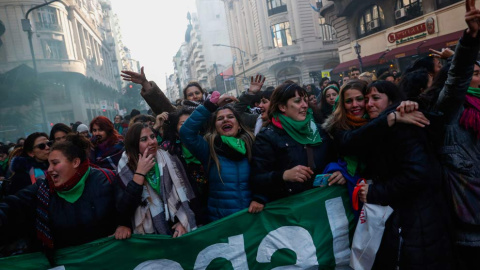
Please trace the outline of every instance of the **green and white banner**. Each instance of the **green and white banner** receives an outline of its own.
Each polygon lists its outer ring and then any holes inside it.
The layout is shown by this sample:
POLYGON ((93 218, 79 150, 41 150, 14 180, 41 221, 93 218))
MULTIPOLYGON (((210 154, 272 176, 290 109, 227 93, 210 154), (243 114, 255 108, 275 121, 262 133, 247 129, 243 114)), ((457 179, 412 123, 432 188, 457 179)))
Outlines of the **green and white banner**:
MULTIPOLYGON (((173 269, 290 269, 348 269, 350 253, 350 245, 354 230, 353 217, 346 187, 332 186, 312 190, 271 203, 259 214, 250 214, 245 210, 200 228, 177 239, 159 235, 134 235, 131 239, 119 241, 111 238, 104 238, 84 245, 58 250, 55 257, 58 266, 54 269, 173 269)), ((40 253, 34 253, 0 259, 0 269, 52 269, 44 255, 40 253)))

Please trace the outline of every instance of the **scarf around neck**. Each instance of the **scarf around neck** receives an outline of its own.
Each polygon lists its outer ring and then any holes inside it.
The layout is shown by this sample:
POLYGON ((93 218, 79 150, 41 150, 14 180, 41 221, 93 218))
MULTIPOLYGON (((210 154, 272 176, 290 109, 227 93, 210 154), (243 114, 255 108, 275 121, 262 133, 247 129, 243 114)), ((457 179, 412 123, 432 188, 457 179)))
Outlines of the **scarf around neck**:
POLYGON ((57 195, 65 200, 70 203, 74 203, 80 198, 83 193, 85 186, 86 179, 88 178, 90 171, 90 167, 88 167, 86 171, 77 183, 71 189, 63 191, 57 191, 57 195))
POLYGON ((471 130, 475 135, 477 139, 480 139, 480 88, 472 88, 470 87, 467 91, 467 93, 464 106, 465 108, 460 119, 459 124, 467 130, 471 130))
MULTIPOLYGON (((246 157, 245 156, 246 150, 243 154, 236 149, 234 148, 230 145, 224 142, 222 136, 216 136, 214 140, 214 149, 217 154, 225 157, 234 161, 239 161, 246 157)), ((236 144, 236 142, 235 142, 231 144, 236 144)))
POLYGON ((368 123, 368 119, 367 119, 363 117, 359 117, 353 116, 349 114, 346 114, 347 118, 346 122, 347 122, 348 125, 354 128, 357 128, 362 126, 368 123))
MULTIPOLYGON (((82 162, 78 168, 76 173, 69 179, 64 183, 57 187, 56 188, 54 184, 51 176, 49 174, 47 177, 51 192, 56 191, 54 192, 66 194, 65 192, 69 191, 77 186, 78 183, 83 180, 84 181, 83 185, 85 184, 85 181, 88 177, 88 173, 90 173, 90 163, 86 160, 82 162)), ((82 193, 83 191, 83 187, 82 188, 82 193)))
POLYGON ((303 145, 318 145, 322 143, 322 139, 320 135, 316 124, 313 119, 313 111, 309 108, 307 112, 305 120, 301 121, 296 121, 289 117, 283 114, 275 113, 272 119, 272 123, 279 128, 285 130, 289 136, 299 143, 303 145))
POLYGON ((3 161, 0 161, 0 166, 4 172, 5 171, 6 171, 8 164, 9 158, 7 158, 3 161))
POLYGON ((147 176, 146 179, 152 188, 160 195, 161 193, 160 184, 161 186, 161 178, 162 174, 157 163, 156 162, 152 169, 148 172, 146 176, 147 176))

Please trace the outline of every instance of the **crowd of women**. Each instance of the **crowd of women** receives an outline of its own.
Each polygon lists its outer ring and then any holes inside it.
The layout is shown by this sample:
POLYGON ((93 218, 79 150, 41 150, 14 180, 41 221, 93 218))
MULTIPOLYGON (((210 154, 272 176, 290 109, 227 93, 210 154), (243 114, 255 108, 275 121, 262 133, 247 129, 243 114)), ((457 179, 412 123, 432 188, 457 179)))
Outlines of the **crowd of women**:
POLYGON ((320 186, 343 185, 351 192, 361 177, 369 180, 360 184, 359 199, 364 203, 392 206, 394 210, 387 223, 373 269, 470 269, 480 248, 480 62, 475 61, 480 46, 479 27, 480 10, 476 9, 473 0, 467 0, 465 21, 468 26, 455 51, 434 51, 435 56, 447 58, 443 67, 437 58, 428 57, 417 60, 403 75, 398 85, 386 80, 374 80, 366 73, 340 85, 323 80, 318 94, 313 87, 304 88, 289 80, 275 87, 263 87, 266 78, 260 75, 252 77, 249 89, 238 98, 216 92, 206 93, 196 81, 188 84, 183 91, 184 98, 178 106, 172 105, 155 83, 147 80, 143 68, 140 73, 124 71, 122 75, 124 80, 142 85, 141 94, 157 117, 139 114, 131 118, 128 124, 122 124, 122 116, 116 116, 114 122, 103 116, 94 117, 89 126, 77 126, 77 133, 65 124, 55 124, 49 135, 39 132, 28 135, 21 146, 9 153, 1 146, 2 199, 0 206, 0 243, 3 256, 43 250, 54 265, 54 249, 86 243, 112 234, 117 239, 127 239, 133 234, 161 234, 179 237, 199 227, 245 209, 254 214, 262 211, 270 202, 320 186), (317 178, 327 179, 326 183, 318 183, 317 178))

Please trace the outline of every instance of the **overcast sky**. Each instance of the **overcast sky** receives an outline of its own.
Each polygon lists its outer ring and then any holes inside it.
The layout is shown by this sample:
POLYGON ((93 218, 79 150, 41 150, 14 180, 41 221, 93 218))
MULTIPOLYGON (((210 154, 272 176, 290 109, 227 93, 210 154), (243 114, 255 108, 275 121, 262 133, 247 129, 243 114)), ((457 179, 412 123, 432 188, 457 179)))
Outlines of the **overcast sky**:
POLYGON ((179 49, 182 42, 184 42, 186 28, 188 24, 187 12, 196 12, 195 0, 111 0, 113 12, 118 15, 120 22, 124 45, 128 47, 131 51, 133 59, 140 61, 140 65, 145 67, 145 71, 148 80, 154 80, 160 86, 162 90, 165 90, 165 72, 168 76, 173 73, 173 57, 179 49))

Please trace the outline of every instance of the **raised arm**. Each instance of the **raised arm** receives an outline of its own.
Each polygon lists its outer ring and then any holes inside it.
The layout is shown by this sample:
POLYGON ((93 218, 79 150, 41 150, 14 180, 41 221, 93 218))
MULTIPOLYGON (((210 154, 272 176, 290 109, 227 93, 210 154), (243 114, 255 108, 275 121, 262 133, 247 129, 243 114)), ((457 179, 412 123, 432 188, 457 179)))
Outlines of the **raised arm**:
POLYGON ((181 128, 179 133, 182 144, 205 166, 207 165, 210 157, 210 152, 208 144, 200 133, 203 126, 207 123, 211 116, 211 112, 203 105, 199 105, 195 110, 189 118, 184 123, 181 128))
POLYGON ((480 10, 475 8, 475 0, 466 0, 466 7, 465 20, 469 28, 464 33, 457 46, 448 75, 447 80, 437 100, 436 109, 444 113, 447 122, 456 121, 456 116, 459 109, 464 103, 465 97, 467 91, 473 74, 474 64, 478 54, 480 43, 478 33, 480 26, 479 22, 480 16, 480 10))
POLYGON ((138 73, 130 71, 122 71, 121 77, 122 75, 123 80, 132 82, 138 84, 143 85, 140 93, 155 114, 160 114, 164 112, 172 112, 176 109, 170 102, 161 89, 157 86, 155 82, 147 80, 144 71, 144 67, 141 68, 141 73, 138 73))

